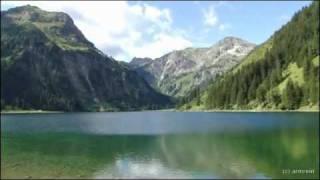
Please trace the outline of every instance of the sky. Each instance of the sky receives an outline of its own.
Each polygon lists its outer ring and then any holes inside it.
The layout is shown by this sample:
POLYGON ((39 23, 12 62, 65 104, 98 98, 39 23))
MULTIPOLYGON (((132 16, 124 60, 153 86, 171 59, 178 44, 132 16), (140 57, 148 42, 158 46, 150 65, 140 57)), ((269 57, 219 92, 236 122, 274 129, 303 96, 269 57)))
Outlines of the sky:
POLYGON ((78 28, 79 28, 89 41, 93 42, 95 46, 106 54, 115 58, 115 59, 129 62, 134 57, 147 57, 156 58, 161 56, 174 50, 178 50, 190 47, 208 47, 227 36, 232 36, 240 38, 256 44, 264 43, 273 33, 290 20, 294 13, 303 7, 309 5, 312 1, 199 1, 89 1, 53 1, 49 2, 41 1, 1 1, 1 11, 17 6, 28 5, 26 4, 37 6, 43 10, 64 12, 70 15, 78 28))

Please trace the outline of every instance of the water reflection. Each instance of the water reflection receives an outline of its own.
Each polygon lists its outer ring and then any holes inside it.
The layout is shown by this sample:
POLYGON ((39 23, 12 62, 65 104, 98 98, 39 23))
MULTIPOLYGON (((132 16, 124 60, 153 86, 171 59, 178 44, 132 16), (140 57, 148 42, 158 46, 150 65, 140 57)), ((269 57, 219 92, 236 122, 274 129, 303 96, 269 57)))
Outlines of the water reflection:
POLYGON ((163 136, 158 141, 163 157, 169 167, 177 168, 192 171, 200 171, 209 172, 220 178, 269 178, 280 178, 317 177, 319 171, 318 132, 311 129, 283 129, 267 132, 260 132, 240 133, 191 135, 177 136, 163 136), (282 169, 315 169, 314 174, 283 174, 282 169))
POLYGON ((149 159, 149 160, 126 158, 119 158, 114 162, 108 165, 104 168, 94 174, 94 178, 112 179, 115 178, 160 178, 160 177, 165 179, 167 178, 171 179, 176 178, 181 178, 185 179, 194 178, 203 178, 201 179, 208 178, 217 178, 212 175, 196 174, 191 172, 185 171, 179 169, 175 169, 167 167, 158 159, 149 159))
MULTIPOLYGON (((157 126, 149 124, 154 131, 162 133, 137 135, 129 128, 134 127, 134 121, 123 126, 123 121, 118 124, 112 120, 112 127, 127 133, 112 135, 107 130, 113 131, 113 129, 105 127, 108 123, 98 118, 86 129, 91 131, 93 127, 97 128, 100 124, 100 133, 82 133, 79 129, 85 129, 81 120, 76 124, 76 120, 63 124, 60 120, 52 121, 44 118, 44 122, 50 122, 55 125, 53 131, 36 130, 40 127, 48 127, 46 123, 38 124, 39 117, 28 117, 36 119, 28 125, 13 126, 18 123, 20 119, 1 121, 5 126, 5 131, 1 131, 1 176, 5 178, 23 178, 27 177, 38 178, 201 178, 260 178, 318 178, 319 170, 319 138, 318 119, 312 118, 305 121, 299 113, 297 117, 291 114, 287 117, 294 119, 290 125, 281 123, 287 121, 282 114, 278 120, 282 119, 280 123, 268 116, 262 121, 262 125, 253 120, 251 116, 246 116, 253 122, 250 126, 247 120, 230 120, 238 123, 239 129, 234 125, 229 129, 227 124, 231 121, 215 123, 209 120, 209 116, 205 115, 196 123, 197 119, 192 118, 183 123, 178 120, 173 119, 163 122, 165 126, 159 125, 160 122, 155 122, 157 126), (314 173, 287 173, 295 169, 308 170, 314 170, 314 173), (165 129, 169 123, 182 130, 175 133, 163 133, 173 131, 173 127, 165 129), (197 129, 206 125, 210 127, 202 131, 197 129), (75 131, 69 131, 73 122, 75 131), (225 127, 219 131, 216 127, 225 127), (26 131, 32 127, 33 131, 26 131), (191 127, 196 127, 194 132, 191 127), (255 123, 257 128, 253 128, 255 123)), ((116 115, 114 119, 120 119, 116 115)), ((85 124, 91 124, 87 120, 85 124)), ((148 129, 143 132, 152 131, 148 129)))
POLYGON ((194 134, 174 135, 160 136, 155 138, 149 148, 144 149, 142 155, 135 154, 120 156, 114 161, 97 172, 94 177, 105 178, 154 178, 158 177, 169 178, 249 178, 257 179, 268 178, 314 178, 318 177, 319 169, 319 160, 317 132, 310 129, 284 129, 270 132, 266 132, 223 134, 194 134), (286 169, 313 169, 315 173, 309 174, 304 173, 298 174, 286 174, 282 171, 286 169))

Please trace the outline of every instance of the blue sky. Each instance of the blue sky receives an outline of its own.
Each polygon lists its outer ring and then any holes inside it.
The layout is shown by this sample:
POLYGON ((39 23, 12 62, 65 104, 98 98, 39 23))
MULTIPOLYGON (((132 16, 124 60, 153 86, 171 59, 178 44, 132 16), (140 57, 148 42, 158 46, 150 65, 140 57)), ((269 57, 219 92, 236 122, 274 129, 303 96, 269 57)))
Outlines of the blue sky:
POLYGON ((187 47, 208 47, 227 36, 235 36, 257 44, 261 43, 268 39, 271 35, 283 25, 290 20, 294 13, 299 10, 304 6, 309 5, 312 1, 199 1, 159 1, 99 2, 85 2, 77 1, 69 2, 65 1, 55 2, 49 2, 21 1, 17 2, 1 1, 1 11, 13 7, 28 4, 35 5, 45 10, 52 11, 62 11, 67 13, 74 19, 75 23, 88 39, 94 43, 97 47, 107 54, 112 56, 119 60, 129 61, 134 57, 150 57, 155 58, 165 54, 173 50, 183 49, 187 47))
POLYGON ((239 37, 258 44, 264 42, 274 31, 278 29, 284 24, 289 21, 293 14, 304 6, 309 5, 312 1, 252 1, 254 2, 246 1, 236 1, 232 2, 228 1, 205 1, 201 2, 183 1, 171 3, 163 1, 157 2, 149 2, 159 8, 167 8, 171 10, 174 21, 174 26, 191 31, 191 39, 193 36, 194 42, 200 41, 199 44, 203 43, 209 45, 219 40, 225 36, 229 36, 230 35, 239 37), (212 6, 218 19, 218 24, 227 24, 230 26, 221 32, 217 25, 210 27, 203 26, 203 13, 204 9, 210 9, 212 6), (210 31, 204 31, 209 27, 210 31), (199 37, 206 37, 203 39, 199 39, 199 37))

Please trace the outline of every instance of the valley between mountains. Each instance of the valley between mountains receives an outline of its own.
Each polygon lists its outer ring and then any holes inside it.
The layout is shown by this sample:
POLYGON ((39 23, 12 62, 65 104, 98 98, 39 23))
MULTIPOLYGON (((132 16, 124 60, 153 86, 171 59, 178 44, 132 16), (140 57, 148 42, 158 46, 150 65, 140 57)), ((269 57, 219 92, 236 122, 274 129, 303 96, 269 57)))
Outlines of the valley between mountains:
POLYGON ((79 111, 128 111, 166 109, 189 110, 287 110, 319 110, 319 2, 315 2, 295 14, 289 22, 283 26, 262 44, 255 44, 239 37, 226 37, 208 47, 198 48, 191 47, 181 50, 173 51, 154 59, 147 57, 135 57, 129 63, 118 61, 97 49, 93 43, 89 42, 75 24, 68 14, 61 12, 48 12, 34 6, 23 6, 1 11, 1 111, 20 110, 79 111))

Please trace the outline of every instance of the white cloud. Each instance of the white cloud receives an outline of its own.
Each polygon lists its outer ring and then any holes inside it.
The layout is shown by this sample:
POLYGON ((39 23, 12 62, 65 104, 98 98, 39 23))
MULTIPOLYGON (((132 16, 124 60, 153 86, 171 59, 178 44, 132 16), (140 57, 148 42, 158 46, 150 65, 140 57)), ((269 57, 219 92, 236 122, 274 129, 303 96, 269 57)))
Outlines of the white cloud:
POLYGON ((213 28, 217 28, 220 31, 224 31, 231 28, 231 24, 227 23, 223 23, 219 18, 218 14, 217 14, 215 9, 218 7, 228 5, 224 2, 219 1, 214 4, 210 5, 209 7, 202 10, 203 14, 203 24, 205 25, 204 32, 207 33, 213 28))
POLYGON ((180 36, 172 36, 166 33, 160 33, 154 36, 153 37, 153 43, 147 43, 140 47, 137 47, 131 50, 136 53, 137 57, 151 57, 155 58, 164 55, 164 52, 169 52, 173 50, 174 49, 181 49, 192 46, 191 42, 185 39, 180 36))
POLYGON ((162 9, 140 2, 133 4, 123 1, 52 1, 48 2, 42 1, 2 1, 1 5, 5 4, 9 6, 17 6, 29 4, 37 6, 48 11, 60 11, 65 12, 71 16, 78 27, 90 41, 94 43, 98 48, 107 54, 112 56, 119 60, 124 60, 128 61, 133 57, 147 56, 153 58, 158 57, 173 50, 182 49, 193 45, 182 33, 173 29, 173 20, 169 9, 162 9))
POLYGON ((227 23, 223 24, 220 24, 218 28, 220 31, 224 31, 231 28, 231 25, 227 23))
POLYGON ((204 24, 210 27, 214 27, 218 22, 218 17, 215 12, 214 6, 209 6, 208 9, 205 9, 203 10, 204 24))

